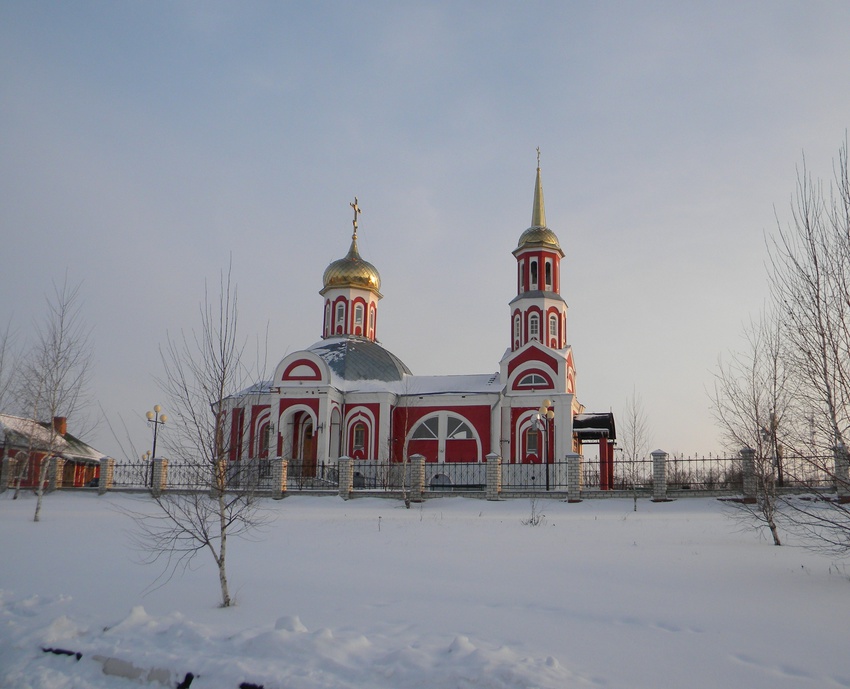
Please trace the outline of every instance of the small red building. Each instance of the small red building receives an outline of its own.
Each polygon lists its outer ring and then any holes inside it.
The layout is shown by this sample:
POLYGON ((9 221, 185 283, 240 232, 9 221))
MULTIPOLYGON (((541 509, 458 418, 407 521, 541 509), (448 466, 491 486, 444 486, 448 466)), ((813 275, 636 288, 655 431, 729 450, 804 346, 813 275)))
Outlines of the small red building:
POLYGON ((8 482, 7 487, 13 487, 20 472, 22 488, 36 488, 42 462, 52 457, 59 459, 62 467, 61 482, 57 479, 57 486, 68 487, 81 487, 89 485, 99 477, 100 462, 104 455, 67 431, 67 421, 65 417, 56 417, 50 422, 44 422, 0 413, 0 460, 4 465, 4 474, 8 482))
POLYGON ((283 456, 302 475, 315 475, 316 469, 345 455, 360 460, 399 462, 414 454, 424 455, 428 463, 483 462, 490 452, 501 456, 503 463, 537 463, 562 461, 567 453, 582 453, 582 442, 599 443, 604 462, 613 457, 614 424, 610 414, 594 415, 608 417, 604 427, 597 423, 575 429, 573 420, 585 411, 576 398, 576 369, 567 334, 567 304, 561 294, 561 259, 565 256, 555 233, 547 227, 539 165, 535 182, 531 226, 521 233, 514 251, 516 296, 509 302, 508 346, 496 372, 449 376, 415 376, 397 356, 383 348, 376 339, 381 283, 379 271, 360 256, 357 240, 359 207, 354 202, 354 229, 347 255, 329 264, 323 275, 322 339, 306 349, 288 354, 277 365, 273 379, 225 400, 232 460, 283 456), (540 409, 546 400, 549 411, 546 422, 540 422, 540 409))

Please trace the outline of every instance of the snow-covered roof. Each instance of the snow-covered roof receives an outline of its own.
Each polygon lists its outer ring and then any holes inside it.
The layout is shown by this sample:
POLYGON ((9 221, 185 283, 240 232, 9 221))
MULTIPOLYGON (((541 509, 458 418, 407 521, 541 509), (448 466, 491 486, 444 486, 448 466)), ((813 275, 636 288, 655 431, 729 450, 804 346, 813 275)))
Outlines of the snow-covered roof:
MULTIPOLYGON (((400 359, 380 345, 360 337, 346 336, 325 339, 304 350, 323 359, 330 370, 330 386, 343 392, 376 393, 391 393, 402 396, 415 396, 445 394, 475 394, 498 393, 502 390, 499 373, 424 376, 412 375, 409 369, 400 359)), ((227 398, 242 399, 251 395, 262 395, 271 392, 275 386, 274 381, 261 381, 227 398)))
POLYGON ((613 413, 585 413, 577 414, 573 420, 573 427, 574 431, 579 438, 585 440, 606 437, 610 440, 616 439, 616 431, 613 413))
POLYGON ((453 393, 488 393, 499 392, 501 388, 499 373, 489 374, 449 375, 425 376, 409 376, 405 378, 403 394, 412 395, 427 395, 453 393))
POLYGON ((53 441, 53 452, 67 459, 86 461, 99 461, 105 455, 69 433, 63 435, 53 436, 51 422, 41 422, 34 420, 0 413, 0 442, 8 447, 16 447, 20 449, 31 449, 39 451, 49 450, 53 441))
POLYGON ((341 391, 366 393, 379 392, 389 392, 401 396, 419 396, 445 394, 476 394, 499 393, 502 388, 499 379, 499 373, 493 374, 422 376, 407 375, 398 381, 363 380, 347 381, 336 377, 332 378, 332 385, 341 391))
POLYGON ((406 375, 410 375, 410 370, 400 359, 380 345, 362 337, 346 336, 326 339, 311 346, 308 350, 323 359, 335 375, 346 381, 382 381, 386 382, 399 381, 406 375))
POLYGON ((262 395, 271 392, 272 386, 272 380, 266 380, 257 382, 246 388, 236 393, 227 396, 225 399, 242 399, 245 397, 252 395, 262 395))

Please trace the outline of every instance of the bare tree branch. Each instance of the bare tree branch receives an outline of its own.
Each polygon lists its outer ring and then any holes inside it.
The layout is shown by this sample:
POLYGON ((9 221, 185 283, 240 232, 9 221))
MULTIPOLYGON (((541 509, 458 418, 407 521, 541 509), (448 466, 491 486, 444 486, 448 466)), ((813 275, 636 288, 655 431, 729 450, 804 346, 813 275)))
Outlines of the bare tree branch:
POLYGON ((624 476, 633 493, 634 511, 637 511, 637 486, 641 479, 641 463, 645 460, 649 447, 649 424, 646 412, 641 398, 634 389, 632 394, 626 401, 621 424, 620 436, 624 476))
MULTIPOLYGON (((70 286, 66 277, 61 285, 54 284, 53 294, 47 300, 47 311, 41 323, 37 324, 36 339, 29 353, 18 370, 16 393, 19 407, 27 411, 34 420, 42 422, 48 430, 49 438, 45 450, 46 454, 40 465, 36 490, 37 498, 34 521, 40 520, 44 489, 51 460, 58 455, 62 437, 54 424, 55 417, 71 418, 78 427, 82 425, 78 417, 89 405, 91 400, 89 385, 93 352, 89 339, 90 329, 82 317, 80 285, 70 286)), ((20 487, 21 471, 18 471, 16 494, 20 487)))
POLYGON ((164 441, 170 461, 189 474, 194 485, 202 486, 205 490, 152 492, 160 511, 153 516, 133 512, 136 523, 135 541, 148 556, 146 562, 161 562, 166 580, 177 570, 185 568, 199 552, 209 552, 218 569, 222 608, 232 605, 226 568, 228 539, 233 536, 245 536, 267 522, 266 516, 258 510, 256 467, 240 457, 229 458, 227 436, 229 428, 225 399, 249 386, 248 367, 244 363, 245 341, 239 337, 237 291, 229 268, 221 276, 218 296, 211 296, 206 288, 200 311, 200 328, 168 339, 161 351, 164 373, 158 382, 166 397, 165 403, 171 417, 164 441))

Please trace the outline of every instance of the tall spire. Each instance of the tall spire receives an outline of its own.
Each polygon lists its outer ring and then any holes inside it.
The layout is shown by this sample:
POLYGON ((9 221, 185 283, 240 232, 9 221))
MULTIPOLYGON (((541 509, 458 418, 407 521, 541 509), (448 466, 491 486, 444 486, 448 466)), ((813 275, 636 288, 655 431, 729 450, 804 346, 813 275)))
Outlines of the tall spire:
POLYGON ((534 192, 533 209, 531 227, 546 227, 546 223, 543 192, 541 179, 540 160, 540 149, 538 146, 537 151, 537 172, 534 192))

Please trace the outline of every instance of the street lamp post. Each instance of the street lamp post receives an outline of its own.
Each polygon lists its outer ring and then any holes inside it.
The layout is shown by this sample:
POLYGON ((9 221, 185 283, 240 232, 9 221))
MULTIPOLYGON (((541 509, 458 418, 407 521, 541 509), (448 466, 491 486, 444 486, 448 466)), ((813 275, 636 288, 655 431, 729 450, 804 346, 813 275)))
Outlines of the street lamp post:
POLYGON ((145 453, 142 457, 144 461, 151 460, 151 466, 150 485, 153 486, 153 462, 156 457, 156 448, 158 427, 165 424, 167 420, 167 416, 161 413, 161 407, 158 403, 151 411, 146 412, 146 418, 148 423, 153 425, 153 443, 151 451, 145 453))
POLYGON ((547 444, 550 425, 553 421, 555 415, 554 410, 549 408, 553 405, 550 399, 545 399, 537 413, 536 418, 536 423, 543 436, 542 443, 542 450, 543 460, 545 464, 546 492, 550 490, 549 452, 551 443, 547 444))

